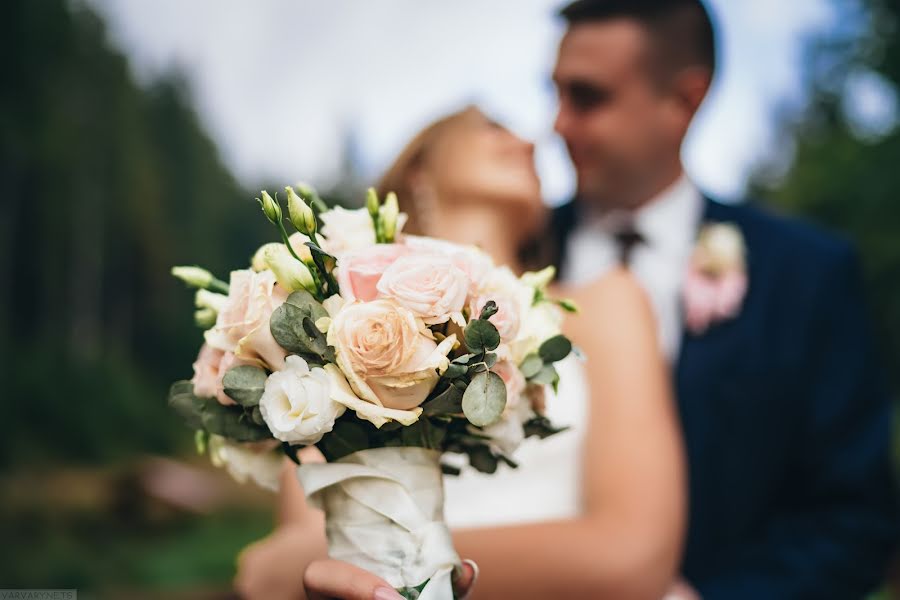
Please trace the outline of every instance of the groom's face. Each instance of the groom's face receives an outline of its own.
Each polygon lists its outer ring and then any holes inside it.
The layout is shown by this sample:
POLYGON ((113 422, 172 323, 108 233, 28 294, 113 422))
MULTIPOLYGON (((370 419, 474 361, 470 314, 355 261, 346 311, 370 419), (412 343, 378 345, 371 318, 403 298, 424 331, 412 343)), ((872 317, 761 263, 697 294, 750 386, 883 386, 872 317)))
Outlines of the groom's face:
POLYGON ((685 128, 683 115, 675 115, 672 99, 661 83, 649 34, 638 22, 625 19, 574 24, 563 38, 553 76, 559 97, 559 111, 554 127, 565 141, 577 174, 579 199, 606 207, 631 207, 644 202, 657 191, 660 174, 678 162, 681 141, 685 128))

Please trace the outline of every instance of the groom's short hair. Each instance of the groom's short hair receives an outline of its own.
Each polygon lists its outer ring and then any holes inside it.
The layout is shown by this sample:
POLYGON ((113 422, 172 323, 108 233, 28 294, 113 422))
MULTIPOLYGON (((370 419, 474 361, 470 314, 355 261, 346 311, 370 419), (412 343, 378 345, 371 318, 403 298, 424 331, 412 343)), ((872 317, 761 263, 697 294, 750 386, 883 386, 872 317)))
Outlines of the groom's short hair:
POLYGON ((560 10, 559 14, 571 25, 595 21, 607 21, 617 19, 630 19, 636 21, 647 30, 657 45, 660 62, 667 68, 672 70, 693 66, 699 66, 709 69, 711 77, 716 67, 716 46, 714 28, 710 14, 700 0, 576 0, 560 10))

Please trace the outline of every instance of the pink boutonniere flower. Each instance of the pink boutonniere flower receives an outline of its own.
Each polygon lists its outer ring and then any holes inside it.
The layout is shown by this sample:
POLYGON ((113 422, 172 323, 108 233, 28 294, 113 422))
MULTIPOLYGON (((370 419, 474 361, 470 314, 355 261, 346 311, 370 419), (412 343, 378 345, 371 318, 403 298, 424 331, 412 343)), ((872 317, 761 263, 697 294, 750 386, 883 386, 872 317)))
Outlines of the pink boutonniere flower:
POLYGON ((683 287, 683 295, 686 328, 695 335, 702 334, 714 323, 733 318, 740 312, 748 286, 746 263, 746 249, 743 236, 739 228, 732 224, 718 223, 704 225, 699 234, 683 287))

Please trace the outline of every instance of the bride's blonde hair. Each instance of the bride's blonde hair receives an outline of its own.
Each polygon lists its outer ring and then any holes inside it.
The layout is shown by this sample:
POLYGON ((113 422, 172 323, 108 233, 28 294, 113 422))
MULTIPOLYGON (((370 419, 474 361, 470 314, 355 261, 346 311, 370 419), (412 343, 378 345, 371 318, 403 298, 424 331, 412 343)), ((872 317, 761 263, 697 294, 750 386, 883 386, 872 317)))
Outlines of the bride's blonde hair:
POLYGON ((428 153, 442 136, 454 128, 481 114, 475 106, 470 105, 457 112, 453 113, 434 122, 418 133, 413 138, 400 153, 378 182, 376 188, 380 198, 392 191, 397 194, 401 212, 408 214, 408 220, 404 228, 405 232, 416 235, 425 235, 429 234, 429 216, 435 212, 437 199, 430 196, 415 187, 412 176, 423 164, 428 153))

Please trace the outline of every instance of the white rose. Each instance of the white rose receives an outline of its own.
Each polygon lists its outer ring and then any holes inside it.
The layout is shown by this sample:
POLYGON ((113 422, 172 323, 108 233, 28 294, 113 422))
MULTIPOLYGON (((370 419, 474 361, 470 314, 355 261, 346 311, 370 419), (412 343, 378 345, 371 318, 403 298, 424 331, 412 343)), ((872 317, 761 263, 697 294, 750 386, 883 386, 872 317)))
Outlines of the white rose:
POLYGON ((216 324, 204 334, 207 345, 225 352, 233 352, 238 359, 266 366, 272 370, 282 369, 287 352, 277 344, 270 332, 269 321, 274 310, 284 302, 288 295, 287 291, 276 285, 275 275, 270 271, 255 272, 251 270, 239 270, 231 273, 229 292, 227 300, 218 312, 216 324))
POLYGON ((283 456, 281 452, 265 446, 246 444, 236 444, 219 435, 210 435, 208 450, 213 465, 220 468, 225 467, 231 476, 237 481, 243 484, 250 478, 259 486, 274 492, 278 492, 280 485, 279 480, 283 456))
MULTIPOLYGON (((456 338, 452 334, 438 345, 424 325, 410 310, 391 301, 383 299, 365 303, 356 302, 345 305, 331 315, 332 321, 328 329, 328 343, 335 348, 338 365, 346 376, 353 390, 359 397, 376 405, 399 410, 413 409, 423 402, 449 364, 448 354, 455 344, 456 338)), ((336 301, 327 301, 331 311, 335 310, 336 301)))
POLYGON ((427 325, 446 322, 452 318, 456 323, 462 323, 462 310, 469 292, 469 279, 463 270, 456 266, 449 257, 437 254, 420 254, 416 253, 401 256, 384 271, 377 285, 378 292, 383 297, 392 299, 424 320, 427 325))
POLYGON ((286 369, 269 375, 259 405, 264 420, 275 438, 282 441, 302 445, 311 445, 317 443, 323 435, 331 431, 337 418, 341 416, 345 410, 345 406, 333 399, 330 378, 322 368, 315 367, 311 369, 303 358, 294 355, 286 357, 286 369))

